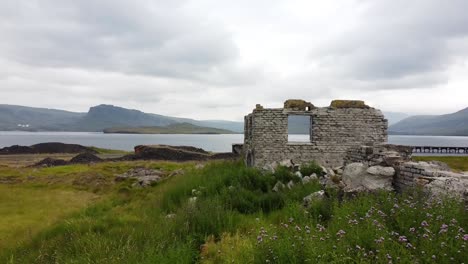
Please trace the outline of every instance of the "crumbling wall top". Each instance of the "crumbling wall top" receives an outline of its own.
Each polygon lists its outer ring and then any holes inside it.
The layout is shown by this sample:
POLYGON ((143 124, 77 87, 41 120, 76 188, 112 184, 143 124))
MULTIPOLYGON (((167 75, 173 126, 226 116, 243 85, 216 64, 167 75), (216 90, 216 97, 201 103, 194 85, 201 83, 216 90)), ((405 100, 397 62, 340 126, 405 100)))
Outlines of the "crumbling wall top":
POLYGON ((333 100, 330 105, 331 108, 361 108, 366 109, 371 108, 367 105, 366 105, 364 101, 358 100, 333 100))
POLYGON ((284 109, 288 109, 298 111, 309 111, 315 107, 313 104, 304 100, 298 99, 289 99, 284 102, 284 109))

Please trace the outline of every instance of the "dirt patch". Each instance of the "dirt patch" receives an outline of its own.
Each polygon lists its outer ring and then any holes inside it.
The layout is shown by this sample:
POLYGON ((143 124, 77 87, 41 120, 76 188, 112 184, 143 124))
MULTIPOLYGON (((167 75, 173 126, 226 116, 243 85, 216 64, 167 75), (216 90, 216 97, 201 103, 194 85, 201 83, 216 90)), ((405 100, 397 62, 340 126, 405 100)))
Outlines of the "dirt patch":
POLYGON ((125 156, 119 160, 157 160, 180 161, 199 161, 217 159, 233 159, 238 157, 238 155, 231 153, 211 153, 199 148, 184 146, 153 145, 147 146, 139 146, 135 147, 135 154, 125 156))
POLYGON ((104 160, 91 153, 83 153, 73 157, 70 161, 70 163, 75 164, 81 164, 94 163, 101 162, 104 160))
POLYGON ((67 165, 68 163, 67 161, 60 159, 56 159, 48 157, 34 164, 33 167, 47 167, 60 166, 67 165))

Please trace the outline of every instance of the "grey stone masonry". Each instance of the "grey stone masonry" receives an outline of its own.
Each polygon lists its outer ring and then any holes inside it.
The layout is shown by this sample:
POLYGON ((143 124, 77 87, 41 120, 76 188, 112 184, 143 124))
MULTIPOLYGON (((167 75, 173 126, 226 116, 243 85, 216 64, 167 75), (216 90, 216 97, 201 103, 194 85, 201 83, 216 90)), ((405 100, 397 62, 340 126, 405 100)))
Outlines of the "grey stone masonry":
MULTIPOLYGON (((300 108, 284 108, 268 109, 257 105, 253 112, 245 117, 245 133, 243 151, 247 165, 261 168, 266 165, 288 159, 300 164, 314 160, 325 166, 339 166, 343 165, 348 150, 351 146, 380 144, 387 141, 387 130, 388 124, 381 111, 367 106, 361 101, 339 101, 339 106, 318 108, 307 102, 302 101, 305 107, 300 108), (310 142, 288 142, 288 115, 301 115, 310 117, 310 142), (360 108, 347 102, 361 102, 360 108)), ((301 100, 294 100, 295 105, 300 105, 301 100)))
POLYGON ((347 154, 345 158, 345 164, 357 162, 363 163, 369 166, 374 166, 378 165, 387 166, 393 166, 397 163, 405 162, 410 160, 412 155, 412 147, 406 146, 397 145, 389 144, 374 144, 376 145, 369 146, 365 145, 361 146, 353 146, 348 149, 347 154))

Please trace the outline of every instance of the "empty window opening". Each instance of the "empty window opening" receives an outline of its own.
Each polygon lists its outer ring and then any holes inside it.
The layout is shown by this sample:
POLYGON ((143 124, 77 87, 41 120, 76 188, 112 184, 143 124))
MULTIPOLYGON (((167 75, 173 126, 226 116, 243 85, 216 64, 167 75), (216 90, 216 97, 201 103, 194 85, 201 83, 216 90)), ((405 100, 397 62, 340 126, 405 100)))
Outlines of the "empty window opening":
POLYGON ((289 115, 288 118, 288 142, 311 142, 311 116, 305 115, 289 115))

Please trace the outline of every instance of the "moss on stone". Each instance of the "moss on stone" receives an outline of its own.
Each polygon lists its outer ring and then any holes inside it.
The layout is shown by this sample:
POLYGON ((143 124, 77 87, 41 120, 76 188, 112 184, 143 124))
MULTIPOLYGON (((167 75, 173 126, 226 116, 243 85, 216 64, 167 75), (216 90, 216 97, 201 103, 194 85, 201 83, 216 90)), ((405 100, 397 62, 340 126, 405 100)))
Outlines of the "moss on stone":
POLYGON ((292 109, 302 111, 310 110, 315 107, 314 106, 312 103, 299 99, 289 99, 284 102, 284 108, 287 109, 292 109))
POLYGON ((333 100, 330 105, 330 107, 335 108, 370 108, 370 107, 366 105, 364 101, 358 100, 333 100))

